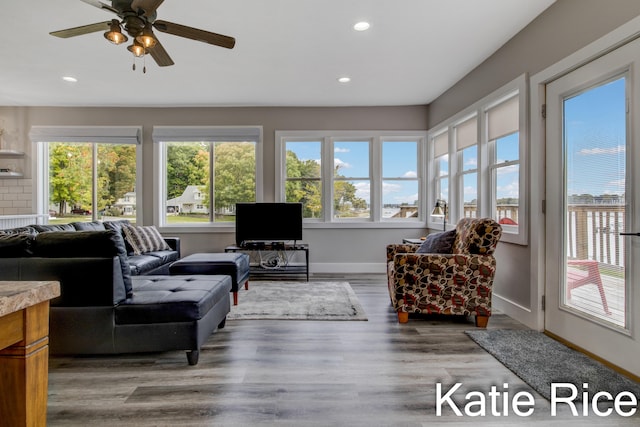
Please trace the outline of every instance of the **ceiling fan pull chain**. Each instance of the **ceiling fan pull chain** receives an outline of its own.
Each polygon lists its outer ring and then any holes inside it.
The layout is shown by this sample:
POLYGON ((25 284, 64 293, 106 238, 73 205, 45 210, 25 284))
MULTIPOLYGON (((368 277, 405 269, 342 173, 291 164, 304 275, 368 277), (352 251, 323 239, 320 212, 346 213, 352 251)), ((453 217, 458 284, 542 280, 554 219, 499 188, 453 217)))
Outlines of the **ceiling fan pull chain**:
POLYGON ((145 53, 143 56, 143 74, 146 74, 146 50, 145 53))

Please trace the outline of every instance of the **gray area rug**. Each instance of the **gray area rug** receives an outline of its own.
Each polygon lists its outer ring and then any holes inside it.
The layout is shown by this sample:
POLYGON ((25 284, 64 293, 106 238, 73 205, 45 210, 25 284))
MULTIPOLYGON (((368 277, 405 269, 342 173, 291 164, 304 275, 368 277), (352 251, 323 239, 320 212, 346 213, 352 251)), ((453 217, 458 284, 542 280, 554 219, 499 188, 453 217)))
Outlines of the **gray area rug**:
MULTIPOLYGON (((529 330, 471 330, 465 332, 468 336, 545 398, 550 401, 551 393, 551 383, 570 383, 578 387, 578 396, 577 400, 581 400, 583 383, 589 383, 588 391, 592 394, 598 391, 608 391, 614 396, 622 391, 632 392, 640 399, 640 384, 634 382, 601 363, 579 352, 572 349, 540 332, 529 330)), ((566 397, 570 394, 568 389, 559 389, 556 395, 562 397, 566 397)))
POLYGON ((233 306, 227 320, 245 319, 311 320, 367 320, 366 315, 355 293, 348 282, 313 282, 291 281, 249 281, 249 290, 240 289, 238 306, 233 306))

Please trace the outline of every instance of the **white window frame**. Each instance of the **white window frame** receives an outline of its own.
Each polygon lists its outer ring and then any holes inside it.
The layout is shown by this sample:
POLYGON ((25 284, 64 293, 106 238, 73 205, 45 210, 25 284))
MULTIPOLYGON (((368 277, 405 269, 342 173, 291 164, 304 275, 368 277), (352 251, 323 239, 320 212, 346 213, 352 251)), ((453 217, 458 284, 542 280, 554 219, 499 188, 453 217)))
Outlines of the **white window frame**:
POLYGON ((480 217, 481 207, 483 203, 483 198, 481 197, 482 189, 481 183, 483 178, 480 172, 482 160, 480 153, 481 149, 480 138, 478 138, 479 128, 478 124, 479 120, 478 115, 475 113, 470 116, 464 118, 453 125, 453 134, 455 151, 453 156, 454 160, 457 164, 457 173, 454 179, 457 189, 457 195, 456 206, 459 207, 457 218, 460 219, 465 217, 464 210, 464 180, 467 175, 476 174, 476 217, 480 217), (458 133, 459 126, 472 119, 476 119, 476 143, 460 148, 458 133), (463 150, 474 146, 476 147, 476 156, 477 164, 475 168, 465 170, 463 150))
MULTIPOLYGON (((383 186, 385 181, 410 182, 416 181, 418 185, 418 193, 419 197, 418 204, 418 210, 419 214, 418 218, 421 222, 425 222, 426 215, 426 211, 424 207, 424 182, 421 177, 425 176, 424 170, 420 171, 420 169, 424 169, 423 165, 426 164, 422 158, 425 152, 426 141, 426 137, 421 140, 416 140, 417 147, 416 158, 416 178, 396 177, 386 176, 384 175, 383 160, 384 154, 382 148, 384 143, 405 142, 413 142, 413 139, 398 137, 381 137, 379 145, 380 155, 380 172, 382 181, 381 186, 383 186)), ((385 218, 384 221, 406 221, 406 219, 399 219, 385 218)), ((380 209, 384 209, 384 205, 381 200, 380 209)), ((382 210, 380 214, 382 215, 382 210)))
MULTIPOLYGON (((156 165, 155 178, 153 182, 155 198, 155 203, 153 212, 154 222, 162 231, 187 232, 201 232, 213 229, 220 231, 235 232, 235 222, 184 223, 180 223, 168 225, 165 221, 166 167, 166 151, 167 143, 174 142, 244 142, 251 141, 255 142, 255 162, 256 202, 261 202, 263 198, 263 126, 153 126, 153 149, 154 165, 156 165)), ((212 192, 215 186, 210 186, 212 192)), ((214 200, 212 194, 210 200, 214 200)))
POLYGON ((447 126, 430 131, 428 153, 428 163, 430 190, 427 198, 427 224, 429 228, 439 230, 443 228, 443 222, 448 222, 451 217, 451 181, 452 171, 457 169, 456 165, 452 165, 451 146, 451 133, 447 126), (440 188, 442 179, 447 179, 447 193, 445 218, 443 219, 432 217, 431 213, 438 200, 441 200, 440 188), (437 139, 441 137, 446 133, 447 145, 447 151, 443 154, 436 156, 435 147, 437 139), (447 156, 447 162, 448 170, 446 175, 442 175, 440 168, 440 162, 437 160, 444 156, 447 156))
POLYGON ((286 165, 286 143, 296 141, 321 141, 322 169, 322 188, 323 214, 321 219, 304 219, 305 227, 314 228, 414 228, 424 226, 426 207, 424 196, 424 178, 426 170, 426 158, 425 151, 427 136, 427 131, 275 131, 275 201, 285 201, 286 165), (335 141, 370 141, 370 166, 371 188, 370 201, 371 217, 364 219, 347 219, 333 218, 333 177, 332 173, 334 156, 333 149, 335 141), (417 176, 420 199, 419 204, 419 218, 400 219, 382 218, 382 142, 393 141, 413 141, 417 141, 417 176))
MULTIPOLYGON (((37 213, 41 215, 48 215, 49 209, 49 150, 48 144, 52 142, 67 143, 116 144, 135 144, 136 148, 136 220, 138 224, 142 223, 143 213, 143 198, 141 193, 143 172, 142 151, 142 126, 32 126, 29 133, 30 140, 35 144, 36 158, 35 176, 36 186, 35 204, 37 213)), ((95 207, 92 213, 93 219, 97 219, 97 213, 95 207)), ((95 206, 96 194, 93 195, 95 206)))
MULTIPOLYGON (((492 149, 488 140, 488 133, 486 119, 486 111, 518 95, 519 119, 519 189, 518 226, 503 226, 502 241, 522 245, 528 245, 529 212, 528 207, 528 173, 527 162, 529 129, 528 124, 528 76, 524 74, 517 78, 448 119, 429 130, 429 155, 428 159, 429 169, 434 171, 430 178, 431 194, 428 198, 429 206, 434 207, 436 199, 435 174, 436 167, 434 155, 433 139, 442 132, 449 131, 449 220, 453 223, 446 225, 448 229, 453 228, 463 212, 461 189, 462 174, 457 173, 461 162, 457 157, 462 155, 455 148, 454 127, 474 115, 478 117, 478 130, 479 134, 478 147, 478 217, 493 217, 496 205, 496 184, 491 171, 495 169, 489 149, 492 149)), ((429 216, 427 222, 429 228, 442 229, 442 221, 429 216)))
MULTIPOLYGON (((348 222, 369 221, 373 220, 374 212, 374 207, 373 198, 370 197, 369 218, 336 218, 333 209, 333 200, 334 186, 336 182, 364 181, 368 181, 371 191, 374 187, 373 180, 373 158, 377 156, 374 153, 374 140, 371 138, 350 138, 344 137, 340 138, 332 137, 328 138, 330 149, 330 162, 323 162, 323 166, 326 165, 331 167, 331 172, 326 174, 324 169, 322 176, 327 178, 331 183, 331 187, 330 191, 323 190, 323 202, 327 201, 326 197, 330 197, 330 202, 325 206, 331 206, 330 212, 331 216, 328 222, 348 222), (342 178, 335 178, 333 172, 335 169, 335 151, 336 143, 344 143, 347 142, 353 142, 357 143, 368 144, 368 164, 369 174, 365 177, 349 176, 342 178)), ((323 181, 323 189, 325 184, 323 181)), ((327 211, 325 208, 323 212, 327 211)))

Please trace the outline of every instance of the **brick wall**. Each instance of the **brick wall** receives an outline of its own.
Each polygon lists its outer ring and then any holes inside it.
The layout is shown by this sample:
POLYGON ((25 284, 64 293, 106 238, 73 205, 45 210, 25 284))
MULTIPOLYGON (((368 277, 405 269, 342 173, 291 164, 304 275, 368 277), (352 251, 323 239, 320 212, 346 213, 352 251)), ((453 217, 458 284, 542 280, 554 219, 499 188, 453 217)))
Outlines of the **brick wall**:
POLYGON ((0 215, 13 215, 32 214, 34 211, 33 203, 32 184, 32 179, 0 179, 0 215))

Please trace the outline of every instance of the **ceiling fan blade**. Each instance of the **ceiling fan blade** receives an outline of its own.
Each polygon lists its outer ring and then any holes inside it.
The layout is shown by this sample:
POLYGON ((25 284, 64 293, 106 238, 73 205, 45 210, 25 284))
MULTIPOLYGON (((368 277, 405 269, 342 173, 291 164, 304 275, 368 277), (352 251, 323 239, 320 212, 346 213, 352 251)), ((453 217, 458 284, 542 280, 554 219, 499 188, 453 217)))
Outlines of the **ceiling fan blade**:
POLYGON ((80 0, 88 4, 98 8, 107 10, 117 14, 121 13, 116 9, 111 6, 101 2, 102 1, 96 0, 80 0))
POLYGON ((106 21, 104 22, 96 23, 77 27, 50 32, 50 36, 51 35, 62 38, 67 38, 86 34, 101 31, 109 31, 110 27, 111 21, 106 21))
POLYGON ((147 16, 153 15, 157 8, 162 4, 164 0, 133 0, 131 4, 131 8, 135 11, 143 10, 145 12, 144 15, 147 16))
POLYGON ((173 61, 169 55, 159 41, 157 41, 154 47, 149 49, 149 52, 157 64, 161 67, 174 65, 173 61))
POLYGON ((235 46, 235 38, 199 29, 161 20, 157 20, 153 23, 153 27, 159 31, 190 39, 231 49, 235 46))

